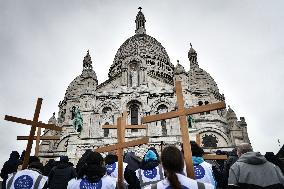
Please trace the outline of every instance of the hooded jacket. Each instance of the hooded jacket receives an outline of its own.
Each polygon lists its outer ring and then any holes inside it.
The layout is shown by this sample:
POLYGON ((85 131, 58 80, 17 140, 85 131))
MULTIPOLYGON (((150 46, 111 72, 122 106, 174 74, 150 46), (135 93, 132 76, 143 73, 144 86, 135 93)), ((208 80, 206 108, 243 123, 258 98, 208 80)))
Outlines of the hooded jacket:
POLYGON ((1 171, 1 176, 3 180, 2 185, 2 189, 5 189, 6 187, 6 180, 8 179, 8 175, 17 171, 18 166, 22 163, 19 158, 20 156, 18 152, 16 151, 12 151, 12 154, 11 152, 9 160, 5 162, 1 171))
POLYGON ((71 163, 63 161, 60 161, 57 166, 53 167, 48 176, 48 187, 51 189, 66 189, 68 182, 72 179, 76 177, 76 172, 71 163))
POLYGON ((228 182, 229 188, 235 188, 256 189, 260 188, 263 189, 267 188, 272 189, 284 189, 284 178, 279 167, 269 162, 258 152, 247 152, 240 157, 235 164, 232 165, 229 172, 229 177, 228 182))
POLYGON ((136 157, 134 152, 128 152, 125 156, 124 162, 128 164, 125 169, 124 176, 124 177, 126 181, 129 185, 128 184, 128 189, 140 189, 140 184, 139 180, 136 176, 136 170, 139 169, 140 161, 137 157, 136 157))
POLYGON ((201 157, 192 156, 192 157, 194 168, 195 177, 196 181, 204 183, 208 183, 213 185, 214 186, 218 185, 217 184, 214 178, 213 174, 212 165, 204 161, 205 160, 201 157))

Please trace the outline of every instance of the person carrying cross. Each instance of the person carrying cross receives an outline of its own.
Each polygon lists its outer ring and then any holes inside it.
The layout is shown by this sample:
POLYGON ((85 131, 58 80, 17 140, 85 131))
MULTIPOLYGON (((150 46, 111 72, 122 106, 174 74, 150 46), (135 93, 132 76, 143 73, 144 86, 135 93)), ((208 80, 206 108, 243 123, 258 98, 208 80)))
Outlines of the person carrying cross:
POLYGON ((214 186, 210 184, 206 183, 201 183, 194 180, 183 175, 184 169, 184 160, 183 156, 181 152, 177 147, 173 146, 168 146, 163 149, 161 156, 161 160, 163 168, 165 172, 166 177, 162 180, 154 184, 148 186, 144 189, 214 189, 214 186))
POLYGON ((204 152, 202 148, 194 141, 191 141, 190 144, 191 144, 192 156, 192 162, 193 160, 195 179, 198 181, 204 183, 209 183, 215 186, 217 186, 217 183, 214 176, 213 172, 212 165, 204 161, 203 156, 204 152))
MULTIPOLYGON (((164 174, 161 164, 160 166, 160 161, 159 156, 155 148, 151 147, 146 153, 139 167, 141 167, 137 170, 136 171, 136 179, 134 179, 137 183, 135 184, 137 189, 139 186, 137 185, 140 185, 141 188, 145 188, 147 185, 155 183, 163 179, 164 179, 164 174)), ((132 183, 130 183, 128 184, 132 185, 132 183)))
MULTIPOLYGON (((107 175, 108 175, 117 179, 118 177, 118 156, 116 154, 110 153, 105 157, 105 163, 106 171, 107 175)), ((125 169, 127 165, 128 164, 123 162, 123 173, 125 169)))
POLYGON ((30 156, 28 164, 28 168, 14 173, 10 174, 6 184, 6 189, 23 189, 23 188, 27 189, 34 188, 39 189, 43 189, 45 186, 47 179, 47 177, 42 175, 43 170, 43 166, 38 157, 34 156, 30 156))

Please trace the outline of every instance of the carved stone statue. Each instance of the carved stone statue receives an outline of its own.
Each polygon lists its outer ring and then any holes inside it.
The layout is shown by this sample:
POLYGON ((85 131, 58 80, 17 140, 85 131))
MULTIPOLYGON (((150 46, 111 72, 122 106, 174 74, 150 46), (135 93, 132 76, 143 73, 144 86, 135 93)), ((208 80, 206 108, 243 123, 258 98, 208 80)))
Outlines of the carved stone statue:
POLYGON ((191 115, 189 115, 187 120, 188 122, 188 128, 192 128, 193 126, 194 120, 191 115))
POLYGON ((81 132, 82 130, 83 123, 83 119, 79 109, 80 108, 76 108, 74 112, 74 114, 73 125, 75 129, 77 132, 81 132))
POLYGON ((137 65, 133 63, 130 65, 130 86, 133 87, 137 87, 138 85, 138 74, 137 65))

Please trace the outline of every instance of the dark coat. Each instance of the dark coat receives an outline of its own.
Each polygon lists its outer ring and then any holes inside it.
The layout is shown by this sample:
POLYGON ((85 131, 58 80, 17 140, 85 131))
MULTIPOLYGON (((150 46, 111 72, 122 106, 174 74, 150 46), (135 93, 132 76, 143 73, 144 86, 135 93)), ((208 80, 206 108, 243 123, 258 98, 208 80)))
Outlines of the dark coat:
POLYGON ((233 152, 229 152, 229 155, 227 160, 225 161, 223 171, 224 181, 224 185, 227 186, 228 184, 229 171, 231 166, 238 160, 238 156, 237 155, 236 150, 231 151, 233 152))
POLYGON ((43 175, 48 176, 53 168, 54 167, 56 166, 55 160, 51 159, 51 161, 50 159, 44 167, 43 175))
POLYGON ((125 169, 124 173, 124 177, 128 184, 128 189, 140 189, 140 184, 139 180, 136 176, 136 170, 139 169, 140 161, 137 157, 136 157, 134 152, 128 152, 125 156, 124 162, 128 164, 125 169))
MULTIPOLYGON (((128 166, 126 167, 124 175, 125 179, 129 185, 128 184, 128 189, 140 189, 140 182, 136 175, 135 169, 136 171, 138 168, 135 162, 134 166, 128 166)), ((153 160, 145 161, 145 155, 139 166, 139 168, 143 170, 147 170, 152 169, 158 166, 160 162, 159 160, 159 156, 157 152, 154 148, 150 148, 149 150, 151 150, 156 154, 157 160, 153 160)))
POLYGON ((59 162, 50 172, 48 176, 48 185, 49 189, 66 189, 69 181, 74 178, 76 177, 76 173, 75 169, 71 163, 67 162, 59 162))
POLYGON ((272 152, 267 152, 265 155, 265 157, 267 160, 275 165, 276 165, 281 169, 283 176, 284 174, 284 163, 280 160, 278 156, 274 155, 274 153, 272 152))
POLYGON ((2 185, 2 189, 6 189, 6 180, 8 179, 8 175, 12 173, 17 172, 17 170, 18 166, 22 163, 19 158, 20 156, 18 152, 14 151, 10 154, 10 156, 9 160, 5 162, 2 169, 1 170, 1 177, 3 180, 2 185))

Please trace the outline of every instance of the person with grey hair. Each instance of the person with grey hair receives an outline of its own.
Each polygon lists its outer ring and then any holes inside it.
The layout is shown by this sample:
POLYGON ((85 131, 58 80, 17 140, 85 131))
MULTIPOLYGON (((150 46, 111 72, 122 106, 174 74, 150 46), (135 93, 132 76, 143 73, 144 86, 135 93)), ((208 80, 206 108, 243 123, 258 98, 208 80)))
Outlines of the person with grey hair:
POLYGON ((264 156, 259 153, 261 152, 253 152, 251 145, 247 143, 244 143, 239 145, 237 149, 237 153, 239 158, 231 167, 229 171, 228 188, 231 189, 241 188, 248 189, 259 189, 257 188, 266 189, 284 189, 284 177, 279 167, 273 164, 266 160, 264 156))

